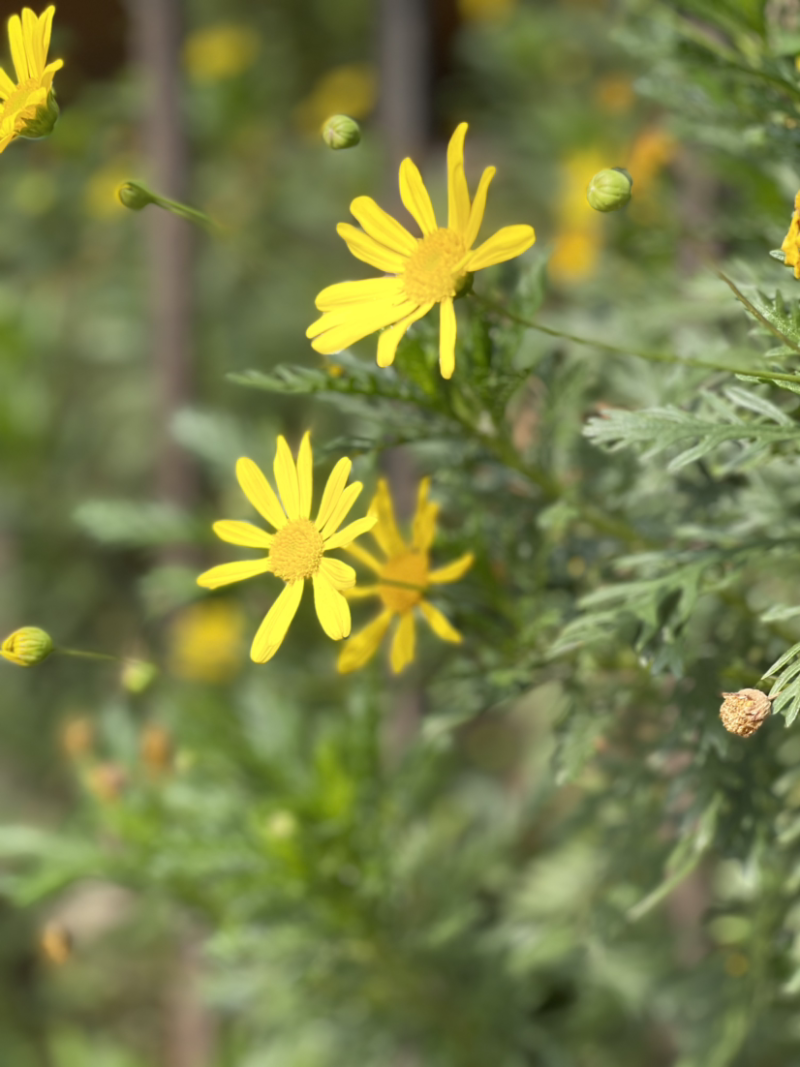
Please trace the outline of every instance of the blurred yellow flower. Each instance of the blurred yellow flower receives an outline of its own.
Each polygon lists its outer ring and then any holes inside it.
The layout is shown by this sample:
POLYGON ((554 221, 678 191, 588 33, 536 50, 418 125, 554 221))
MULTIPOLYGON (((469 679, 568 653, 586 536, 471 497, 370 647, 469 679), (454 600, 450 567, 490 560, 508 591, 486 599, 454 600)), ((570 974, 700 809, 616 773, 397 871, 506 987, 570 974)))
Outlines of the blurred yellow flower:
POLYGON ((630 173, 635 183, 637 199, 641 198, 642 194, 647 191, 660 171, 673 160, 679 143, 668 131, 658 126, 650 126, 641 131, 633 143, 626 168, 630 173))
POLYGON ((780 248, 785 253, 785 266, 794 268, 794 277, 800 280, 800 191, 795 197, 795 206, 788 232, 780 248))
POLYGON ((318 137, 322 125, 330 115, 342 113, 356 119, 366 118, 376 106, 378 84, 375 66, 365 63, 354 63, 336 67, 327 72, 317 81, 308 97, 299 104, 295 113, 298 124, 308 133, 318 137))
POLYGON ((62 747, 66 755, 73 759, 79 759, 92 751, 94 743, 94 728, 91 719, 85 716, 76 716, 67 720, 62 727, 60 738, 62 747))
POLYGON ((56 922, 48 922, 40 932, 39 943, 42 954, 47 962, 55 966, 62 966, 69 961, 72 954, 73 945, 72 938, 67 928, 56 922))
POLYGON ((222 599, 191 605, 180 612, 172 622, 169 633, 169 669, 171 674, 187 681, 213 683, 221 683, 230 680, 240 668, 245 628, 245 615, 236 603, 222 599))
POLYGON ((495 19, 501 19, 510 15, 517 6, 518 0, 458 0, 458 12, 465 21, 487 21, 495 19))
POLYGON ((494 167, 485 168, 474 199, 471 203, 464 168, 464 141, 468 124, 459 124, 448 145, 448 226, 438 227, 428 191, 415 164, 407 157, 400 166, 400 196, 424 235, 418 239, 384 211, 368 196, 357 197, 349 208, 363 229, 341 222, 336 229, 355 257, 392 276, 360 281, 349 281, 330 286, 317 295, 316 306, 324 314, 306 330, 315 351, 330 355, 379 330, 383 330, 377 345, 377 365, 387 368, 394 360, 397 346, 411 324, 426 315, 438 302, 440 309, 440 339, 439 360, 442 377, 451 378, 455 368, 456 320, 453 299, 469 285, 471 273, 523 254, 535 242, 534 228, 528 225, 506 226, 473 250, 483 218, 489 185, 496 171, 494 167))
POLYGON ((238 76, 254 64, 260 49, 259 36, 253 28, 237 24, 219 23, 195 31, 188 37, 184 49, 184 61, 190 77, 197 82, 216 82, 238 76))
POLYGON ((461 578, 473 563, 473 553, 468 553, 441 568, 430 570, 429 552, 435 536, 438 506, 428 500, 431 479, 425 478, 420 483, 411 544, 407 544, 400 534, 395 519, 392 500, 387 483, 382 479, 369 509, 378 519, 372 533, 384 557, 383 563, 359 545, 350 545, 348 551, 378 575, 378 584, 351 589, 346 595, 350 599, 379 596, 384 607, 380 615, 349 641, 339 656, 338 669, 341 674, 362 668, 374 655, 395 616, 399 621, 391 646, 390 662, 394 673, 398 673, 414 660, 416 639, 414 609, 418 607, 436 635, 447 642, 460 643, 462 638, 442 613, 423 596, 429 586, 453 582, 461 578))
POLYGON ((58 117, 59 111, 52 88, 53 75, 64 66, 62 59, 46 64, 55 7, 51 5, 38 18, 30 8, 23 8, 22 16, 12 15, 8 23, 9 40, 17 81, 13 81, 2 67, 0 71, 0 153, 17 137, 40 138, 50 133, 58 117))
POLYGON ((280 500, 252 459, 239 458, 236 469, 238 481, 247 499, 277 532, 273 535, 247 522, 221 521, 214 524, 214 531, 222 540, 240 546, 267 550, 267 555, 260 559, 229 563, 212 568, 198 577, 198 585, 213 589, 269 572, 285 582, 285 587, 272 606, 255 635, 250 651, 254 662, 265 663, 276 654, 297 611, 306 579, 312 579, 316 612, 325 634, 337 641, 350 634, 350 609, 341 591, 355 585, 356 573, 350 565, 324 556, 327 551, 345 547, 374 526, 377 516, 369 515, 340 528, 363 488, 359 481, 346 486, 353 463, 347 458, 340 459, 329 476, 315 522, 310 520, 313 486, 310 433, 303 436, 296 465, 284 436, 278 436, 274 470, 280 500))
POLYGON ((570 283, 581 281, 591 276, 596 269, 603 246, 603 219, 592 209, 586 200, 586 190, 595 173, 607 165, 607 154, 595 147, 574 152, 563 161, 560 190, 556 208, 558 227, 554 240, 554 250, 548 265, 550 276, 555 282, 570 283))

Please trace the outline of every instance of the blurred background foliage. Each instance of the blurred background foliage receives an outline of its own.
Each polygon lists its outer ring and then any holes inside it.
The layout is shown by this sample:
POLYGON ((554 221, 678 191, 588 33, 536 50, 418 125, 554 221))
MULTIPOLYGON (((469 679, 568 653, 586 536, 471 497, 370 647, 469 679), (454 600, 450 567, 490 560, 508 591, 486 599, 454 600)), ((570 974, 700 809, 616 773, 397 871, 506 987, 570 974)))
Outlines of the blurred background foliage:
MULTIPOLYGON (((315 356, 304 336, 318 290, 358 271, 334 230, 356 194, 394 205, 397 149, 385 117, 387 0, 186 0, 179 87, 190 162, 186 199, 219 222, 221 237, 191 233, 191 370, 182 395, 164 400, 154 366, 149 231, 162 217, 125 211, 114 196, 121 180, 153 177, 133 4, 60 0, 51 52, 67 61, 56 82, 63 114, 51 139, 17 143, 0 158, 0 630, 35 623, 61 644, 157 663, 159 678, 144 686, 118 665, 56 657, 31 672, 2 663, 0 779, 0 1062, 5 1067, 320 1067, 346 1062, 413 1067, 789 1064, 799 1055, 800 927, 796 904, 800 745, 773 720, 751 741, 726 736, 716 716, 720 690, 750 685, 798 638, 793 394, 692 366, 692 360, 751 368, 770 346, 712 267, 769 290, 795 283, 767 253, 781 244, 798 184, 800 6, 793 0, 445 0, 423 5, 429 43, 412 70, 424 103, 417 155, 438 205, 445 199, 444 146, 457 121, 468 120, 467 173, 498 164, 484 234, 508 222, 532 222, 539 241, 520 263, 497 268, 477 288, 487 301, 571 335, 603 338, 605 349, 531 330, 474 301, 463 313, 453 392, 429 369, 436 328, 423 321, 399 352, 397 372, 373 373, 374 337, 331 362, 315 356), (270 666, 253 667, 246 650, 271 594, 255 582, 207 598, 193 577, 220 557, 209 527, 218 516, 246 517, 232 470, 241 453, 268 467, 278 431, 295 443, 310 426, 321 466, 349 453, 369 492, 402 443, 443 504, 437 558, 475 550, 475 569, 448 593, 447 610, 468 640, 458 650, 424 639, 415 668, 396 680, 381 661, 344 679, 307 603, 270 666), (756 453, 714 437, 704 454, 675 462, 717 422, 753 417, 790 428, 756 453), (619 216, 592 213, 584 189, 598 168, 621 165, 634 177, 634 200, 619 216), (318 136, 323 119, 341 110, 362 122, 361 146, 334 154, 318 136), (186 493, 171 498, 160 477, 167 438, 192 470, 186 493), (628 423, 619 414, 669 406, 696 419, 681 437, 675 415, 628 423), (666 363, 624 353, 671 353, 666 363)), ((763 295, 766 319, 798 340, 791 314, 763 295)))

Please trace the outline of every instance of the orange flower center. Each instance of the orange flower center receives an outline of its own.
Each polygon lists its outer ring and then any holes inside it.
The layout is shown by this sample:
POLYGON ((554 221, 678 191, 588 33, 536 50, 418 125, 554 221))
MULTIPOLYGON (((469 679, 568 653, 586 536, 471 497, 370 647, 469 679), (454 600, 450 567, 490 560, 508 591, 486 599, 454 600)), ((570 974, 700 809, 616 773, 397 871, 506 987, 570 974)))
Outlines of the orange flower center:
POLYGON ((324 543, 321 533, 309 519, 300 519, 288 523, 276 534, 270 549, 270 556, 273 574, 287 582, 291 582, 312 577, 318 573, 324 550, 324 543))
POLYGON ((456 232, 446 228, 440 228, 420 240, 416 249, 408 259, 403 276, 405 292, 409 299, 420 304, 438 302, 455 296, 463 284, 467 274, 463 267, 463 261, 467 253, 463 238, 456 232))
POLYGON ((411 552, 391 559, 381 569, 380 578, 394 582, 403 583, 403 585, 380 585, 380 595, 384 604, 388 609, 397 614, 403 614, 415 606, 422 598, 422 594, 428 583, 428 560, 426 554, 411 552))

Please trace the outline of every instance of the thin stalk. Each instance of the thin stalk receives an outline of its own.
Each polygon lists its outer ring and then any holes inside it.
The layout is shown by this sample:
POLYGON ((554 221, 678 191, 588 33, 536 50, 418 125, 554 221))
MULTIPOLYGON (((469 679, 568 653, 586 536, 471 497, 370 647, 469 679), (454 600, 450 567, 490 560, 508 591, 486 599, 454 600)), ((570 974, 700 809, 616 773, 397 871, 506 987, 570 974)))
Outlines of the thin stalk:
POLYGON ((784 381, 800 383, 800 375, 738 367, 688 358, 681 358, 669 353, 655 352, 624 347, 560 331, 525 318, 482 296, 473 293, 474 298, 488 310, 505 316, 508 320, 551 336, 616 354, 633 356, 651 362, 693 367, 738 375, 743 374, 763 380, 784 381))

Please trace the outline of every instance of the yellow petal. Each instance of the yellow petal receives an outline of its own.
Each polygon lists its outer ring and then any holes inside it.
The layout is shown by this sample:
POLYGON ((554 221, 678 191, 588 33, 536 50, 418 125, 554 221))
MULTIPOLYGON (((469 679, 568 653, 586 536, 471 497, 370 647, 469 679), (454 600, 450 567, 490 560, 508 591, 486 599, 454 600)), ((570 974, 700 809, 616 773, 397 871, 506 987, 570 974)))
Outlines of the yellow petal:
POLYGON ((369 511, 377 516, 377 523, 372 532, 375 539, 388 559, 407 553, 408 548, 400 534, 395 519, 393 503, 388 484, 385 479, 379 479, 376 493, 370 505, 369 511))
POLYGON ((243 547, 260 548, 267 549, 271 546, 274 536, 254 525, 247 522, 228 520, 223 520, 213 523, 213 529, 216 535, 222 540, 243 547))
POLYGON ((343 315, 340 308, 326 314, 309 328, 307 336, 318 334, 312 342, 312 347, 322 354, 329 355, 341 351, 367 336, 400 320, 414 310, 417 305, 413 302, 406 300, 399 304, 388 303, 381 305, 354 305, 352 310, 343 315))
POLYGON ((288 445, 282 434, 277 437, 277 448, 273 468, 279 496, 289 520, 294 521, 301 517, 297 472, 294 460, 288 445))
POLYGON ((220 565, 212 568, 201 574, 196 580, 198 585, 204 588, 214 589, 253 577, 270 572, 272 564, 268 556, 258 560, 237 561, 220 565))
POLYGON ((372 529, 377 521, 375 516, 371 514, 349 524, 329 538, 325 543, 325 551, 341 548, 348 548, 355 539, 372 529))
POLYGON ((347 245, 352 255, 378 269, 391 274, 399 274, 405 269, 406 257, 387 248, 362 231, 347 223, 339 223, 337 227, 337 232, 347 245))
POLYGON ((401 302, 404 298, 404 293, 402 279, 394 277, 383 277, 357 281, 348 281, 334 284, 322 290, 318 295, 315 302, 318 309, 322 311, 332 310, 340 306, 354 304, 367 304, 375 302, 385 303, 394 300, 401 302))
POLYGON ((306 431, 302 439, 297 460, 297 479, 299 494, 299 510, 300 518, 310 518, 313 490, 313 456, 310 441, 310 432, 306 431))
POLYGON ((352 600, 363 599, 375 596, 380 595, 383 586, 377 584, 361 586, 358 585, 344 591, 344 594, 348 600, 352 600))
POLYGON ((258 663, 265 663, 273 657, 279 648, 297 611, 301 598, 304 584, 302 580, 287 584, 270 609, 260 626, 254 638, 251 648, 251 659, 258 663))
POLYGON ((8 24, 8 32, 13 62, 19 83, 25 82, 30 75, 26 56, 22 26, 19 16, 15 14, 10 17, 8 24))
POLYGON ((483 243, 469 255, 466 265, 466 270, 470 272, 486 268, 493 265, 501 263, 521 255, 535 243, 535 233, 533 227, 526 225, 512 225, 501 229, 483 243))
POLYGON ((447 153, 448 185, 448 228, 461 234, 465 233, 470 218, 470 205, 468 189, 464 168, 464 140, 468 127, 467 123, 463 122, 458 125, 449 142, 447 153))
POLYGON ((351 544, 347 546, 347 550, 352 556, 379 575, 382 569, 381 563, 367 550, 356 544, 351 544))
POLYGON ((421 318, 431 310, 434 303, 430 302, 419 306, 416 310, 382 332, 379 337, 377 352, 377 365, 383 368, 391 365, 394 360, 399 342, 413 323, 421 318))
POLYGON ((423 599, 419 602, 419 606, 423 614, 436 635, 443 640, 452 643, 461 643, 463 639, 461 634, 452 626, 443 613, 427 601, 423 599))
POLYGON ((351 628, 351 618, 349 604, 345 598, 330 582, 325 575, 320 572, 313 577, 313 583, 316 612, 322 627, 327 636, 334 640, 341 640, 349 635, 351 628))
POLYGON ((336 589, 341 590, 349 589, 355 586, 356 580, 356 572, 354 568, 340 560, 323 557, 320 563, 320 571, 336 589))
POLYGON ((484 171, 480 179, 476 195, 471 207, 469 219, 464 236, 465 246, 467 250, 471 248, 478 235, 483 220, 489 186, 496 173, 496 167, 488 167, 484 171))
POLYGON ((277 497, 261 471, 253 461, 243 456, 237 461, 236 470, 237 479, 247 499, 272 526, 279 530, 286 525, 287 519, 277 497))
POLYGON ((16 87, 14 83, 4 69, 0 66, 0 100, 5 100, 15 91, 16 87))
POLYGON ((355 503, 363 488, 363 482, 353 482, 343 492, 321 532, 323 538, 326 542, 338 529, 355 503))
POLYGON ((436 523, 439 508, 437 504, 427 502, 430 486, 430 478, 425 477, 421 480, 418 490, 418 498, 417 507, 413 523, 413 546, 418 552, 427 553, 435 537, 436 523))
POLYGON ((438 229, 431 200, 417 167, 410 158, 405 158, 401 164, 399 175, 400 194, 403 204, 418 224, 424 235, 432 233, 438 229))
POLYGON ((414 658, 416 633, 413 612, 409 610, 402 615, 392 643, 390 660, 392 671, 396 674, 401 672, 414 658))
POLYGON ((379 647, 392 619, 392 612, 386 610, 348 641, 339 656, 337 666, 338 673, 348 673, 361 668, 372 658, 379 647))
POLYGON ((443 584, 457 581, 467 572, 474 562, 474 556, 472 552, 469 552, 456 560, 437 569, 430 571, 428 577, 429 582, 433 584, 443 584))
POLYGON ((327 481, 315 524, 320 530, 325 526, 339 501, 350 474, 352 463, 349 458, 343 457, 335 465, 327 481))
POLYGON ((411 255, 416 249, 419 242, 399 222, 389 215, 370 197, 362 196, 354 199, 350 206, 351 212, 367 234, 382 245, 404 257, 411 255))
POLYGON ((440 371, 443 378, 450 379, 455 369, 456 317, 452 299, 443 299, 440 304, 440 346, 439 357, 440 371))
POLYGON ((46 61, 50 45, 52 24, 55 11, 55 6, 51 5, 39 17, 39 35, 42 59, 43 65, 46 61))
POLYGON ((22 28, 25 51, 27 58, 30 77, 37 78, 42 74, 45 65, 44 56, 40 54, 39 20, 30 8, 24 8, 22 12, 22 28))

